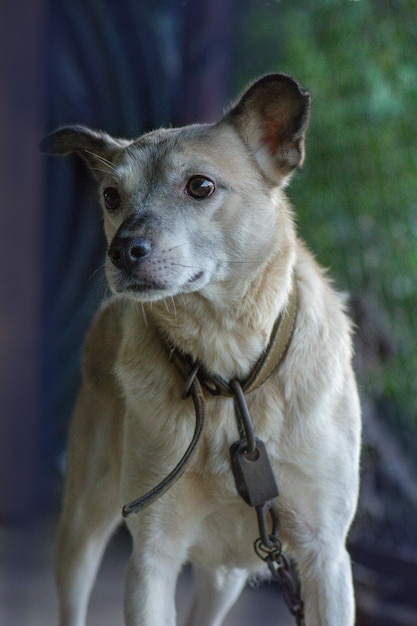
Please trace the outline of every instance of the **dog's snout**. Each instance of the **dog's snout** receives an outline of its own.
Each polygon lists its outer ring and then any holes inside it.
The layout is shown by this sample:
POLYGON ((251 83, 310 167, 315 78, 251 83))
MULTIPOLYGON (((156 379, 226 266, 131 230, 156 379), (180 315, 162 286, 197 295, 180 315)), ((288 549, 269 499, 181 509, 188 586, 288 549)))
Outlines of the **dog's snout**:
POLYGON ((129 271, 133 269, 145 256, 149 254, 152 248, 152 244, 150 240, 144 237, 126 238, 117 237, 113 241, 108 251, 108 255, 112 263, 119 269, 129 271))

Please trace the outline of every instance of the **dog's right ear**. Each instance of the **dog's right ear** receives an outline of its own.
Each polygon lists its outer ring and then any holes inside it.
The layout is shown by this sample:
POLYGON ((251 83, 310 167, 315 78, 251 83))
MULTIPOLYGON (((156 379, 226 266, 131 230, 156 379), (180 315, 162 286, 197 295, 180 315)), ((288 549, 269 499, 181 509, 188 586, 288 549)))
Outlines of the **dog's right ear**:
POLYGON ((96 179, 101 178, 102 174, 111 171, 114 159, 121 149, 132 142, 122 139, 115 139, 106 133, 88 128, 83 126, 74 125, 62 127, 53 132, 44 138, 40 145, 41 151, 47 154, 59 155, 63 155, 75 152, 81 156, 87 163, 96 179))

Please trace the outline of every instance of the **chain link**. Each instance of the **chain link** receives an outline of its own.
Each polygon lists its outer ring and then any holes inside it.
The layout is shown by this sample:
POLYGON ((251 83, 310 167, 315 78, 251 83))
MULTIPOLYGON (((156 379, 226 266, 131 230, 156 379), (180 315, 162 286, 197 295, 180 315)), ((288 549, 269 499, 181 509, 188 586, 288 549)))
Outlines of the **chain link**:
POLYGON ((276 521, 277 517, 277 513, 274 506, 270 504, 267 506, 257 507, 258 523, 261 536, 254 543, 254 548, 257 555, 267 564, 270 571, 274 578, 280 583, 283 593, 284 600, 291 614, 295 617, 297 626, 305 626, 304 613, 304 606, 301 596, 301 588, 299 579, 295 568, 289 559, 282 550, 282 544, 278 537, 279 529, 276 521), (267 512, 273 519, 273 527, 272 534, 266 535, 265 533, 267 512))

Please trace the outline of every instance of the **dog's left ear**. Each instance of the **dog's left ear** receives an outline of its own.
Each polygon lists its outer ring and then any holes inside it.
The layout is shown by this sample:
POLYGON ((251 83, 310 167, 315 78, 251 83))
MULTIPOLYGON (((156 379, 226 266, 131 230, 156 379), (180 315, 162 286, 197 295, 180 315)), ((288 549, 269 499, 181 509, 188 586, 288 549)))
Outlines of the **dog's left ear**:
POLYGON ((224 119, 232 124, 244 139, 263 172, 274 182, 282 184, 295 168, 302 165, 304 158, 305 135, 309 124, 311 101, 309 92, 302 88, 296 80, 284 74, 271 74, 263 77, 253 84, 243 95, 239 101, 228 113, 224 119))
POLYGON ((100 179, 103 173, 112 169, 112 163, 116 155, 120 152, 122 148, 130 144, 130 141, 122 139, 116 139, 101 131, 97 131, 84 126, 76 125, 62 127, 53 132, 43 139, 40 145, 41 151, 48 154, 63 155, 75 152, 79 154, 87 163, 93 175, 96 179, 100 179))

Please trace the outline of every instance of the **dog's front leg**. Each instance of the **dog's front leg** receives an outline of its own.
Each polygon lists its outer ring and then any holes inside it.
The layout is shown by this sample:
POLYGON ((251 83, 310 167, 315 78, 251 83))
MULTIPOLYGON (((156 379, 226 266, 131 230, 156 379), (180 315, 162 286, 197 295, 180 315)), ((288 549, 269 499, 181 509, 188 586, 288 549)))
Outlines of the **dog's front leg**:
POLYGON ((189 617, 187 621, 187 626, 221 626, 225 617, 238 598, 246 582, 249 573, 243 569, 221 567, 212 571, 201 567, 194 567, 194 573, 195 587, 193 603, 189 617))
POLYGON ((125 626, 175 626, 176 622, 175 597, 176 582, 180 565, 160 555, 140 554, 142 555, 133 554, 129 562, 127 573, 125 596, 125 626))
POLYGON ((127 523, 133 538, 133 551, 128 566, 125 593, 125 620, 126 626, 176 626, 175 593, 177 578, 182 565, 186 561, 189 542, 189 537, 186 529, 180 525, 176 527, 169 512, 158 501, 149 511, 143 511, 127 523))
POLYGON ((332 546, 322 546, 320 553, 310 557, 307 561, 298 560, 298 564, 302 586, 302 592, 305 608, 305 621, 307 626, 353 626, 355 621, 354 595, 350 559, 346 549, 342 546, 337 550, 332 546))
POLYGON ((103 396, 91 389, 91 385, 83 384, 80 392, 71 426, 68 453, 68 464, 63 505, 58 528, 55 559, 55 574, 59 598, 60 626, 85 626, 87 610, 90 593, 107 541, 121 519, 118 488, 119 484, 119 477, 111 456, 111 443, 117 444, 117 437, 111 427, 112 416, 119 414, 119 407, 109 401, 104 401, 103 396))

